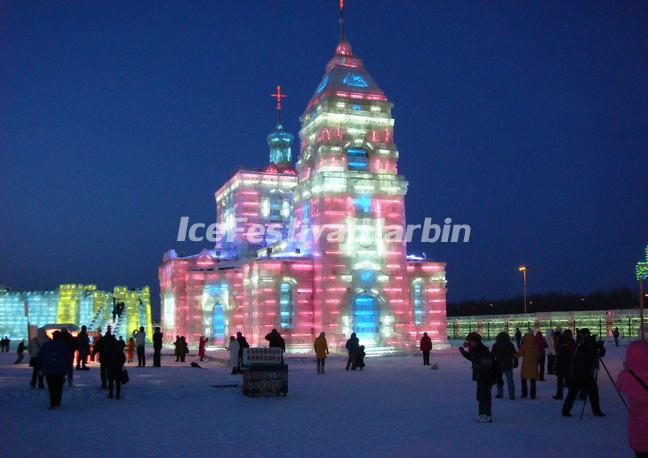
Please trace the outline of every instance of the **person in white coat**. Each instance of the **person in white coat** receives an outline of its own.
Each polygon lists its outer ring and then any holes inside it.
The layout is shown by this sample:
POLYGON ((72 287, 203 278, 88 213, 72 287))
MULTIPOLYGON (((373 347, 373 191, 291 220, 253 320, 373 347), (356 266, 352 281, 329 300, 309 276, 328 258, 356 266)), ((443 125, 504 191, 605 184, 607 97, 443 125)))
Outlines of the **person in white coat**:
POLYGON ((230 336, 229 347, 228 346, 229 356, 229 364, 232 368, 231 374, 235 374, 239 372, 239 343, 234 336, 230 336))
POLYGON ((136 348, 138 361, 138 367, 146 367, 145 351, 146 337, 145 329, 142 325, 138 331, 134 331, 133 335, 135 339, 136 348))

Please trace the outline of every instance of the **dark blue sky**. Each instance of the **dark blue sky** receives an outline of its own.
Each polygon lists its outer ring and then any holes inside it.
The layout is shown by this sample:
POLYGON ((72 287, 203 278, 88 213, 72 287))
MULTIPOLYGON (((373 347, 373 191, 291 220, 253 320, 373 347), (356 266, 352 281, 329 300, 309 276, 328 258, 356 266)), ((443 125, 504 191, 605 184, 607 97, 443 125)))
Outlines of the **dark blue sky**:
MULTIPOLYGON (((287 129, 298 134, 298 119, 321 77, 337 41, 337 1, 125 2, 32 2, 23 0, 4 2, 0 32, 0 153, 2 208, 0 282, 21 289, 51 289, 61 282, 93 282, 106 289, 116 284, 153 285, 157 304, 157 267, 164 251, 172 247, 185 254, 199 252, 203 245, 175 242, 180 215, 208 223, 215 218, 214 192, 238 166, 263 167, 267 160, 266 134, 273 128, 274 106, 270 94, 279 82, 287 93, 285 116, 287 129)), ((355 50, 394 105, 395 136, 400 152, 399 170, 411 181, 407 201, 408 223, 421 223, 425 216, 473 225, 471 243, 412 247, 447 263, 449 300, 515 295, 521 291, 517 264, 529 263, 529 292, 593 290, 633 284, 633 267, 648 240, 648 113, 648 12, 643 2, 455 2, 347 1, 347 34, 355 50)))

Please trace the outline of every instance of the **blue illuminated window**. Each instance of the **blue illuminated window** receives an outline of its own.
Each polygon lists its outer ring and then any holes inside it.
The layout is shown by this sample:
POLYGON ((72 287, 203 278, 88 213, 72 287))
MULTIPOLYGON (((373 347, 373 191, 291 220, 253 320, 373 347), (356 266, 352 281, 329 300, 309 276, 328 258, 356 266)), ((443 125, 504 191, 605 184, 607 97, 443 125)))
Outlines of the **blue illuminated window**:
POLYGON ((420 325, 423 321, 424 310, 423 307, 424 304, 422 286, 422 280, 415 280, 412 284, 412 301, 414 313, 415 324, 420 325))
POLYGON ((221 304, 217 302, 214 306, 212 313, 212 338, 221 340, 225 338, 225 316, 223 308, 221 304))
POLYGON ((371 197, 367 195, 362 195, 353 199, 353 201, 356 213, 357 216, 368 215, 371 211, 371 197))
POLYGON ((361 282, 366 283, 373 283, 375 280, 375 271, 371 270, 361 270, 359 271, 358 272, 358 277, 361 282))
POLYGON ((365 294, 360 294, 355 297, 353 308, 353 330, 361 341, 364 338, 369 339, 374 338, 378 331, 378 320, 379 312, 377 302, 375 297, 365 294))
POLYGON ((310 220, 310 205, 308 201, 304 201, 303 208, 303 221, 304 223, 308 223, 310 220))
POLYGON ((288 282, 282 282, 280 285, 279 305, 280 315, 280 327, 286 329, 292 327, 293 315, 293 299, 292 295, 293 291, 293 285, 288 282))
POLYGON ((348 163, 347 161, 348 170, 355 171, 362 171, 367 170, 368 166, 368 156, 366 151, 362 148, 357 148, 348 148, 347 151, 348 163))
POLYGON ((361 76, 350 72, 345 75, 342 81, 345 85, 356 87, 368 87, 367 81, 361 76))
POLYGON ((329 81, 329 76, 325 74, 322 80, 318 86, 316 90, 316 93, 318 93, 322 92, 327 85, 329 81))

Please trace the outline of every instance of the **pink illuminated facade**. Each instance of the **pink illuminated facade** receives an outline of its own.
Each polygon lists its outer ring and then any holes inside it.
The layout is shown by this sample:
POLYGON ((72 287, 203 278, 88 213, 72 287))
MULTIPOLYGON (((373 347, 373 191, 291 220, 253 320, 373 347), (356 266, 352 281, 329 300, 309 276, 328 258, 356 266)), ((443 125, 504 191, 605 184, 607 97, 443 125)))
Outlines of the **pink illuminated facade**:
POLYGON ((343 350, 346 339, 354 331, 368 350, 378 353, 415 349, 423 332, 428 332, 436 349, 446 346, 446 291, 445 264, 407 256, 405 240, 389 233, 389 228, 405 226, 405 197, 408 183, 397 171, 398 152, 393 135, 392 105, 364 67, 363 61, 354 54, 342 31, 340 41, 320 83, 301 118, 300 154, 294 168, 291 161, 292 136, 284 130, 279 116, 275 131, 268 136, 270 163, 264 170, 241 170, 216 192, 217 222, 224 232, 238 230, 233 238, 195 256, 179 257, 173 251, 167 252, 159 269, 162 305, 162 325, 169 340, 181 334, 194 344, 202 334, 211 338, 212 344, 221 345, 238 330, 244 333, 252 344, 265 344, 264 337, 273 327, 282 332, 290 351, 309 350, 315 337, 324 330, 332 349, 343 350), (250 238, 250 231, 263 227, 261 235, 250 238))

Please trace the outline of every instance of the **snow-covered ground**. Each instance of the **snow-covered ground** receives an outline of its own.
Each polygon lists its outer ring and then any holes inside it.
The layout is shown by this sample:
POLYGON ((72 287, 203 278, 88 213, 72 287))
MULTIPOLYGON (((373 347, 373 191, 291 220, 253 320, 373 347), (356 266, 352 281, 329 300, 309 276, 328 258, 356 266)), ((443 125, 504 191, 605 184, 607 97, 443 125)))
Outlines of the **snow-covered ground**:
MULTIPOLYGON (((240 388, 218 388, 213 385, 241 383, 241 377, 229 374, 230 369, 223 366, 224 352, 212 352, 201 370, 189 366, 193 356, 184 364, 175 363, 170 355, 163 357, 163 368, 129 368, 131 382, 123 388, 121 401, 106 399, 106 393, 99 389, 99 369, 75 372, 75 386, 64 390, 62 408, 49 412, 47 390, 30 389, 28 364, 13 366, 15 353, 0 353, 0 457, 71 456, 113 457, 132 456, 357 456, 546 456, 551 458, 566 456, 634 456, 627 446, 626 411, 603 370, 599 375, 602 408, 607 418, 593 417, 588 404, 582 422, 578 418, 582 403, 577 401, 571 418, 560 417, 561 402, 553 400, 555 377, 539 383, 538 400, 493 399, 494 424, 477 424, 473 419, 478 411, 468 362, 454 349, 432 354, 432 362, 439 364, 439 371, 423 366, 419 357, 368 357, 365 371, 345 372, 343 358, 333 357, 327 361, 327 374, 317 375, 312 357, 289 357, 289 395, 284 398, 244 398, 240 388)), ((615 378, 621 367, 626 347, 614 348, 608 344, 607 365, 615 378)), ((515 380, 519 397, 519 373, 516 369, 515 380)))

